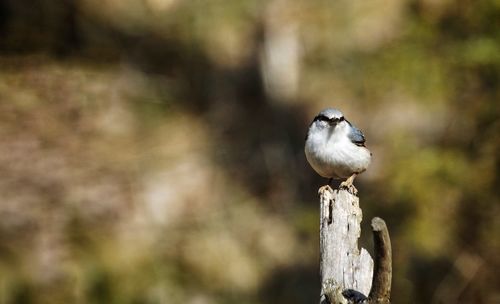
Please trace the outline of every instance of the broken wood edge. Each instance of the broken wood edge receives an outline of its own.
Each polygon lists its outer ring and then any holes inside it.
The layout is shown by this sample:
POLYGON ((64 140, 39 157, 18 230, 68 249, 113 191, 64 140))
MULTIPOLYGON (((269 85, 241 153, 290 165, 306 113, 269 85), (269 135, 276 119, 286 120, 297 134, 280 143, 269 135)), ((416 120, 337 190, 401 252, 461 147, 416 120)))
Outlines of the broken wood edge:
POLYGON ((373 304, 386 304, 390 303, 390 298, 392 274, 392 251, 390 239, 387 227, 385 221, 378 217, 373 218, 371 223, 374 243, 374 269, 372 281, 372 286, 368 298, 368 303, 373 304))

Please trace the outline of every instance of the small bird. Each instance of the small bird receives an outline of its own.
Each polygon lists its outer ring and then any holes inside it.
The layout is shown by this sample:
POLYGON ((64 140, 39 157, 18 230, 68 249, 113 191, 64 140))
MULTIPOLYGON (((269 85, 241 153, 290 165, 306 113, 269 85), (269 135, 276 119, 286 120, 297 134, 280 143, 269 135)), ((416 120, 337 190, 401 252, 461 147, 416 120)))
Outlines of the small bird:
MULTIPOLYGON (((356 195, 357 191, 353 184, 355 177, 366 170, 370 163, 372 154, 365 146, 365 138, 362 132, 349 122, 338 109, 328 108, 321 111, 314 119, 310 125, 305 143, 305 154, 308 161, 312 168, 321 176, 331 179, 343 179, 347 178, 347 180, 341 183, 341 187, 356 195)), ((319 190, 322 191, 323 187, 319 190)))

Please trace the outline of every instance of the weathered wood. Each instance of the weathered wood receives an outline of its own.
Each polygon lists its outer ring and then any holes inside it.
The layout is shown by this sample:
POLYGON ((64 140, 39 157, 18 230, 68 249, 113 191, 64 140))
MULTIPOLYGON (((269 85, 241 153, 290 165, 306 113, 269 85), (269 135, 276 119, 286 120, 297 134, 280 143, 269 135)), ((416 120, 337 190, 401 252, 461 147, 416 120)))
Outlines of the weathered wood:
POLYGON ((333 190, 328 186, 320 188, 320 273, 322 286, 321 290, 320 303, 349 303, 342 293, 347 290, 355 291, 364 295, 368 294, 372 285, 373 260, 365 249, 359 250, 357 242, 361 232, 360 224, 362 219, 362 212, 359 206, 359 198, 344 189, 333 190))
POLYGON ((359 206, 359 198, 345 189, 332 190, 329 186, 324 186, 319 190, 320 198, 320 265, 321 287, 320 304, 348 304, 353 303, 386 304, 390 303, 390 296, 392 269, 391 245, 386 225, 382 219, 376 217, 372 221, 372 226, 374 241, 375 263, 375 271, 373 260, 364 248, 358 249, 358 242, 361 232, 360 224, 362 220, 362 212, 359 206))
POLYGON ((386 304, 390 303, 390 298, 392 274, 392 250, 388 230, 386 224, 381 218, 376 217, 372 219, 371 225, 373 232, 374 245, 375 263, 373 278, 372 283, 372 288, 369 295, 369 303, 378 304, 386 304))

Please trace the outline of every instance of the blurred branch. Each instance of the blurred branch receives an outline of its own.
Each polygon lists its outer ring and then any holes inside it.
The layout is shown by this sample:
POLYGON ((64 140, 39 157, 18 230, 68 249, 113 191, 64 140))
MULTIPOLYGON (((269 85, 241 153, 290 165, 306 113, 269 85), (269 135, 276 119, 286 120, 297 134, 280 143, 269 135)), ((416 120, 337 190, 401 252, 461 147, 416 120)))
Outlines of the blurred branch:
POLYGON ((452 270, 449 272, 438 286, 434 295, 431 303, 442 303, 446 302, 453 303, 458 303, 461 296, 466 288, 477 274, 481 267, 485 262, 479 255, 473 254, 463 250, 456 258, 452 270))

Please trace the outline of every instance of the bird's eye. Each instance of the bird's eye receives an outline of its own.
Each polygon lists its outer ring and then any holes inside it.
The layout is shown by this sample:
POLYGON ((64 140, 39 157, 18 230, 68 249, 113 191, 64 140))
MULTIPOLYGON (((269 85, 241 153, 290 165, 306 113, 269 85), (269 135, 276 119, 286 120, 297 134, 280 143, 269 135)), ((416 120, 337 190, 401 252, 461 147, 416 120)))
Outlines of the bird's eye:
POLYGON ((327 122, 331 120, 326 116, 324 115, 319 115, 315 117, 313 121, 313 122, 316 121, 325 121, 327 122))
POLYGON ((344 121, 345 119, 343 116, 339 118, 339 121, 344 121))

